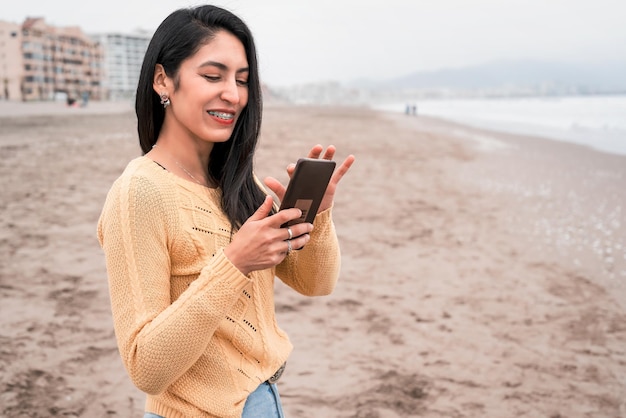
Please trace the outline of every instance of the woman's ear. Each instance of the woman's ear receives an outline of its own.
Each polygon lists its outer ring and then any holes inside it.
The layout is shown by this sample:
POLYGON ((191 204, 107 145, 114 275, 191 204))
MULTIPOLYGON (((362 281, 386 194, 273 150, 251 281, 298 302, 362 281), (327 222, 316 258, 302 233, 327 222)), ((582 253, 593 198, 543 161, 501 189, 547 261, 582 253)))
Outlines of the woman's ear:
POLYGON ((168 88, 169 82, 169 78, 166 73, 164 67, 160 64, 156 64, 155 67, 153 82, 153 88, 157 95, 161 95, 163 93, 169 94, 168 88))

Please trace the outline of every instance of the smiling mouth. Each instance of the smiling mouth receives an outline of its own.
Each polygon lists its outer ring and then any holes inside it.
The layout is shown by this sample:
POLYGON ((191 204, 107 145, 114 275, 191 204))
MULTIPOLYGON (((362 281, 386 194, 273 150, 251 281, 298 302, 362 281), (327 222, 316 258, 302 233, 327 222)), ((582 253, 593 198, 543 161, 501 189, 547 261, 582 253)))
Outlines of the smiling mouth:
POLYGON ((209 116, 210 115, 226 121, 229 121, 233 119, 235 114, 222 112, 214 111, 208 111, 209 116))

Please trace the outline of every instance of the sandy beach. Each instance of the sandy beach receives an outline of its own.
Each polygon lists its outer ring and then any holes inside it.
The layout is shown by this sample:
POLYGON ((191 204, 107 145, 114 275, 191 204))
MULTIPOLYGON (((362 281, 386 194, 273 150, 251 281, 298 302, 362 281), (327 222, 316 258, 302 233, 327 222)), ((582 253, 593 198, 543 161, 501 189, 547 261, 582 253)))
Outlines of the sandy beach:
MULTIPOLYGON (((266 106, 256 170, 260 178, 270 175, 286 181, 285 167, 317 143, 337 145, 339 160, 352 152, 358 160, 339 190, 333 213, 343 253, 341 279, 332 296, 308 299, 277 282, 277 317, 296 347, 279 386, 287 418, 504 417, 626 417, 626 158, 566 143, 483 131, 431 118, 382 113, 358 108, 275 107, 266 106)), ((0 102, 0 417, 142 417, 144 397, 128 380, 117 351, 111 319, 104 257, 96 239, 96 223, 108 189, 130 159, 139 155, 134 114, 129 103, 90 103, 87 108, 0 102)))

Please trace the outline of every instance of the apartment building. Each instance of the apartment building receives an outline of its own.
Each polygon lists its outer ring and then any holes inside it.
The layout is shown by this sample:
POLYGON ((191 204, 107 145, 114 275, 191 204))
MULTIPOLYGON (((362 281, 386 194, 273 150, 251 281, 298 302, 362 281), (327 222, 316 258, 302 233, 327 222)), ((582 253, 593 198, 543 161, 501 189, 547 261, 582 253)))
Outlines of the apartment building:
POLYGON ((103 51, 101 46, 92 40, 77 27, 64 27, 60 28, 47 25, 43 18, 29 18, 22 24, 22 53, 24 69, 24 78, 22 92, 22 100, 51 100, 60 95, 67 96, 77 99, 85 93, 95 100, 105 98, 107 94, 102 85, 102 81, 104 77, 103 66, 103 51))
POLYGON ((104 86, 109 93, 109 98, 113 100, 127 99, 135 97, 140 72, 144 56, 152 36, 152 34, 144 31, 138 31, 132 34, 124 34, 116 33, 93 35, 91 38, 102 46, 104 53, 104 67, 106 74, 104 81, 104 86))
POLYGON ((21 50, 22 39, 21 30, 21 25, 13 23, 5 22, 0 22, 0 100, 19 100, 21 97, 21 87, 23 71, 23 64, 21 50))
POLYGON ((105 77, 103 65, 104 58, 102 46, 83 33, 79 27, 56 27, 47 25, 43 18, 27 18, 22 25, 0 21, 0 97, 16 100, 30 101, 35 100, 50 100, 70 98, 77 99, 84 95, 97 100, 108 98, 108 93, 102 84, 105 77))

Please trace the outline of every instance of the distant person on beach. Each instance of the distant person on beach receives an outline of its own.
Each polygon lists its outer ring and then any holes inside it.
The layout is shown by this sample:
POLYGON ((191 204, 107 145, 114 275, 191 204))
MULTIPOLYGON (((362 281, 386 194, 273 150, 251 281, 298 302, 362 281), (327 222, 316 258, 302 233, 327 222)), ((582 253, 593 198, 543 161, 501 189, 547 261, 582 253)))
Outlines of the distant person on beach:
MULTIPOLYGON (((353 155, 338 163, 313 224, 302 223, 287 227, 280 226, 301 216, 300 209, 277 210, 277 205, 254 174, 253 165, 261 123, 262 103, 255 45, 248 26, 232 13, 211 5, 174 11, 158 26, 145 55, 136 96, 139 142, 144 155, 133 159, 111 187, 98 222, 98 239, 105 253, 115 333, 121 357, 134 384, 147 395, 144 417, 283 417, 276 382, 282 374, 293 345, 276 323, 273 291, 275 276, 303 295, 313 296, 331 294, 338 279, 340 254, 331 211, 337 186, 354 161, 353 155)), ((307 153, 310 158, 334 159, 335 147, 316 145, 307 153)), ((286 187, 274 178, 266 178, 264 184, 281 200, 286 187)), ((291 163, 286 170, 290 176, 295 166, 291 163)))
POLYGON ((90 92, 86 90, 84 91, 83 91, 81 96, 82 98, 82 102, 81 106, 84 107, 86 107, 87 106, 89 101, 90 93, 90 92))

